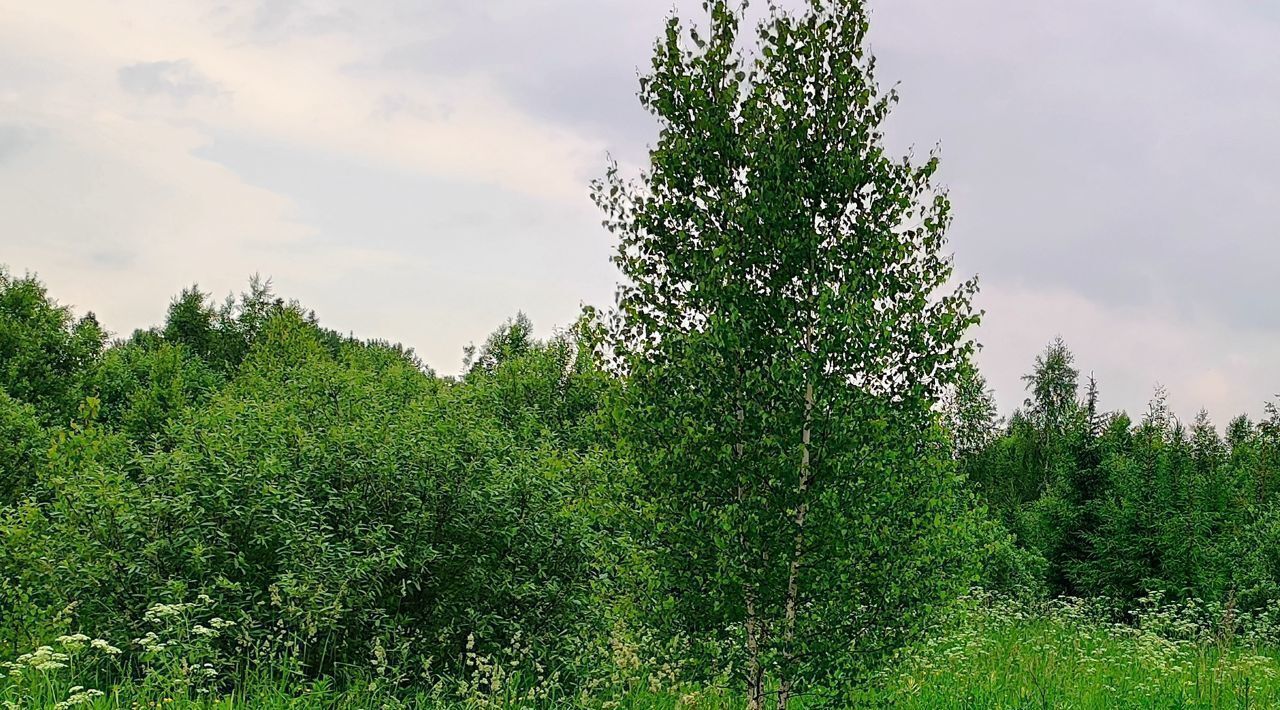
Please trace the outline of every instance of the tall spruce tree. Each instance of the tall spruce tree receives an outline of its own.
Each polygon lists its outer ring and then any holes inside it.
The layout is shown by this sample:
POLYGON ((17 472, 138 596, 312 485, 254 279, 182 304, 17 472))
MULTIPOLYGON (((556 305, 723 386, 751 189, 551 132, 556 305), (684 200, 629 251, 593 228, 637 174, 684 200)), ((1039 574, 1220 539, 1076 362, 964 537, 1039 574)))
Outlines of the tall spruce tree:
POLYGON ((740 43, 741 10, 726 0, 703 2, 709 22, 700 29, 672 16, 656 46, 651 72, 641 79, 640 101, 660 122, 661 132, 638 183, 622 178, 615 164, 593 192, 619 245, 615 261, 624 274, 613 325, 615 364, 628 375, 622 420, 656 537, 655 598, 713 660, 742 668, 749 708, 763 707, 770 686, 782 708, 793 694, 834 679, 841 659, 870 659, 896 643, 931 604, 967 582, 963 534, 966 511, 934 406, 970 349, 964 333, 977 322, 974 279, 944 290, 953 270, 942 250, 951 204, 931 183, 939 161, 890 158, 883 146, 881 127, 897 95, 878 91, 866 46, 867 14, 859 0, 812 0, 793 15, 771 5, 752 42, 740 43))
POLYGON ((1092 439, 1100 435, 1104 427, 1105 416, 1099 409, 1099 391, 1098 384, 1093 372, 1090 372, 1087 382, 1085 397, 1083 403, 1087 433, 1092 439))

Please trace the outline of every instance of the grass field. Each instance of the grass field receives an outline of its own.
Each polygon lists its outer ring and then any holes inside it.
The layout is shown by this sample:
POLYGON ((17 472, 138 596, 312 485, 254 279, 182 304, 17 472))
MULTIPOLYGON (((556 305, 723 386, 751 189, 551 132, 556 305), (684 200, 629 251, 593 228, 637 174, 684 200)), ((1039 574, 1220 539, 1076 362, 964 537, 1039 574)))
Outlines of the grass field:
MULTIPOLYGON (((1152 600, 1122 625, 1114 611, 1072 600, 1033 605, 1004 602, 978 596, 968 599, 923 641, 905 650, 891 666, 837 704, 851 707, 952 708, 1280 708, 1280 658, 1273 625, 1266 618, 1238 618, 1228 609, 1193 604, 1171 605, 1152 600)), ((83 640, 68 642, 72 648, 48 649, 9 665, 9 678, 0 681, 0 703, 9 708, 146 708, 150 707, 273 708, 566 707, 623 708, 742 707, 740 699, 691 687, 656 688, 644 678, 625 679, 594 694, 563 696, 551 688, 528 687, 512 677, 497 691, 442 685, 430 691, 401 688, 393 692, 374 675, 337 690, 330 682, 294 680, 285 675, 250 675, 230 694, 192 692, 171 679, 190 674, 190 669, 177 669, 152 679, 124 684, 80 687, 94 679, 92 658, 102 650, 83 640)))
POLYGON ((974 605, 953 618, 950 629, 913 648, 862 697, 867 706, 928 708, 1259 708, 1280 706, 1280 659, 1271 625, 1265 620, 1232 618, 1231 611, 1193 604, 1174 606, 1153 601, 1129 624, 1113 623, 1109 613, 1077 601, 1057 602, 1034 609, 999 603, 974 605))

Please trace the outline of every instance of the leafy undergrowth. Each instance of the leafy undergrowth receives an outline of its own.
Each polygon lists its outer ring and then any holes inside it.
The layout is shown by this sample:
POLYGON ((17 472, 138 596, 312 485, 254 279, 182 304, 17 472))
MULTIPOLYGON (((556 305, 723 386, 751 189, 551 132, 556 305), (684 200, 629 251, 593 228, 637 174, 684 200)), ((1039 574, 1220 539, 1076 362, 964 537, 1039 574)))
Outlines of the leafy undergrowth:
POLYGON ((673 667, 640 655, 636 646, 620 637, 612 639, 612 651, 593 656, 598 672, 575 690, 567 690, 554 673, 539 673, 528 646, 514 643, 498 657, 468 651, 464 674, 457 676, 413 677, 376 651, 367 668, 345 668, 342 681, 306 679, 297 663, 284 654, 261 662, 231 658, 219 650, 219 641, 236 632, 237 624, 209 614, 214 602, 203 595, 197 602, 151 605, 143 619, 151 630, 127 643, 79 634, 64 635, 10 660, 0 660, 0 709, 53 708, 301 708, 558 708, 562 707, 625 708, 733 707, 735 703, 720 692, 680 682, 673 667))
MULTIPOLYGON (((1124 615, 1097 602, 1067 599, 1032 605, 996 599, 980 593, 966 598, 925 640, 901 652, 895 663, 838 705, 872 708, 1280 708, 1280 624, 1275 616, 1238 614, 1228 606, 1190 602, 1171 604, 1152 596, 1135 612, 1124 615)), ((141 679, 112 684, 119 650, 107 642, 75 634, 1 665, 8 673, 0 676, 0 707, 7 708, 503 708, 741 708, 741 699, 722 691, 683 686, 672 677, 621 674, 590 692, 563 695, 553 686, 510 675, 496 683, 494 669, 481 662, 469 681, 437 683, 433 688, 391 687, 379 673, 351 676, 340 690, 331 681, 304 681, 278 668, 237 674, 234 692, 219 691, 213 682, 206 640, 215 634, 143 637, 150 665, 141 679)), ((151 612, 178 615, 181 608, 160 606, 151 612)))

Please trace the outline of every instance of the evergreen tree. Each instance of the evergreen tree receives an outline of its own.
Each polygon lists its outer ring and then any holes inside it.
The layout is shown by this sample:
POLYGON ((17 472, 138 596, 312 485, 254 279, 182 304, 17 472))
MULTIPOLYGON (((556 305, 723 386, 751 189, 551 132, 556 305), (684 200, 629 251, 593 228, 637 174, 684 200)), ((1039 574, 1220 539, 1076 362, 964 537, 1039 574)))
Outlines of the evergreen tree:
POLYGON ((1093 372, 1089 373, 1083 405, 1085 413, 1088 433, 1090 437, 1097 437, 1101 432, 1104 424, 1103 415, 1100 411, 1098 402, 1099 396, 1098 384, 1093 372))

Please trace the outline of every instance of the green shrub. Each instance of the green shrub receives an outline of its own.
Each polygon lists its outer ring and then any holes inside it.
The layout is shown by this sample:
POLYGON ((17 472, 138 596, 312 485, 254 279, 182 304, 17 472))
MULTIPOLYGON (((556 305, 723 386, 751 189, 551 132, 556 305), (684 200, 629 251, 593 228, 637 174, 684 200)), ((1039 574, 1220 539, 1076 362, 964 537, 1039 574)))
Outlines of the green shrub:
POLYGON ((35 408, 30 405, 14 399, 0 389, 0 508, 17 502, 27 489, 35 475, 35 469, 47 446, 47 432, 41 427, 35 408))
POLYGON ((91 312, 79 320, 74 319, 70 310, 49 297, 43 284, 31 276, 16 278, 0 265, 0 389, 15 399, 31 404, 45 424, 63 424, 74 415, 83 395, 82 378, 97 358, 105 342, 105 335, 91 312))
MULTIPOLYGON (((180 378, 200 371, 169 346, 139 357, 145 374, 168 365, 169 385, 155 377, 122 396, 131 403, 148 402, 157 389, 179 395, 168 402, 185 416, 168 419, 169 450, 139 451, 103 424, 94 399, 83 422, 58 435, 39 476, 33 506, 8 514, 18 544, 6 546, 6 570, 14 573, 29 618, 47 618, 70 605, 72 625, 115 638, 140 636, 151 604, 189 604, 201 593, 220 600, 219 614, 237 624, 235 635, 217 640, 221 650, 246 659, 291 659, 310 674, 369 664, 372 657, 417 677, 464 672, 468 651, 493 655, 520 639, 532 649, 527 672, 568 675, 572 658, 606 622, 594 592, 602 557, 594 516, 582 515, 584 496, 607 474, 608 458, 556 447, 498 415, 492 388, 550 372, 536 368, 489 376, 485 384, 452 384, 431 378, 400 352, 348 342, 335 353, 305 317, 287 310, 269 321, 234 379, 195 410, 180 378)), ((112 416, 132 435, 155 431, 162 418, 131 419, 131 407, 112 416)), ((33 624, 21 640, 35 640, 55 631, 33 624)), ((547 389, 528 381, 530 392, 547 389)))

